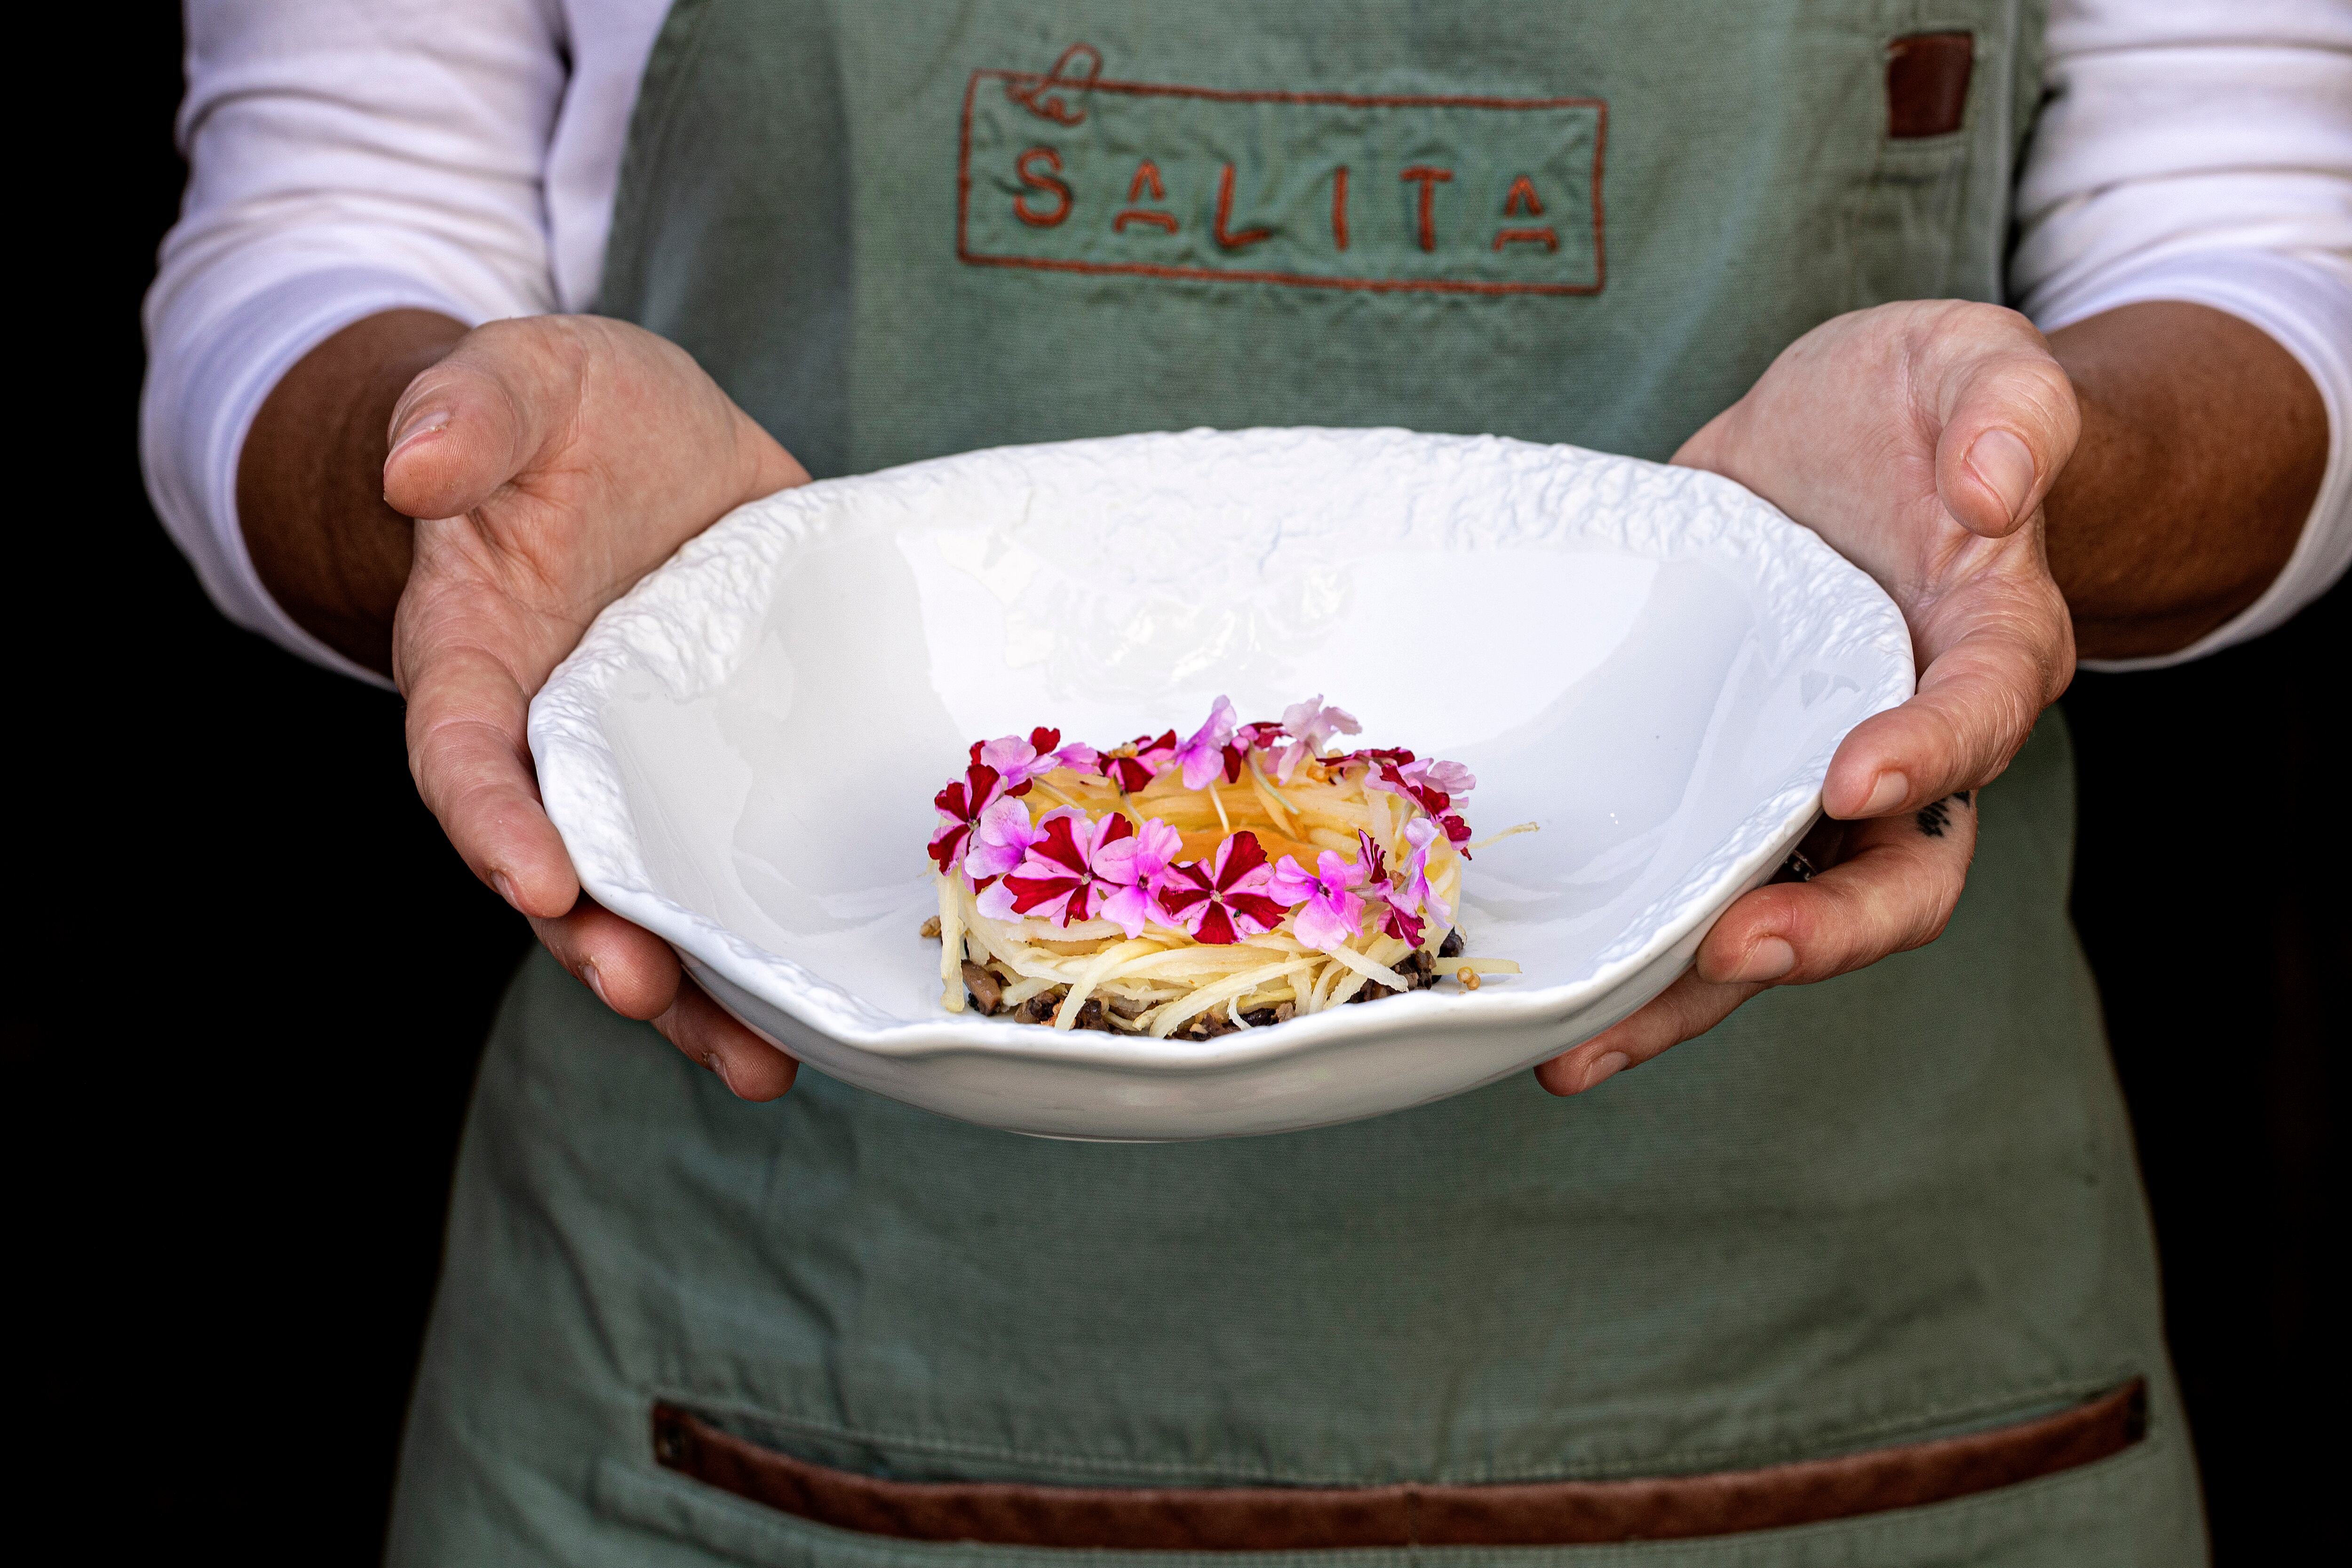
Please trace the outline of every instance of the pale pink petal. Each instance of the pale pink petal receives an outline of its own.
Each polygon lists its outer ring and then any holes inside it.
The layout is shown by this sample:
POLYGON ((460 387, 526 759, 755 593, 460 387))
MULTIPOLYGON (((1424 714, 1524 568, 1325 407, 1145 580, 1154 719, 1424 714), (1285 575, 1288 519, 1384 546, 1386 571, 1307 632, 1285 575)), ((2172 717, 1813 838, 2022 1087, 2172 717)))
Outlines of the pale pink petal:
POLYGON ((980 912, 992 920, 1013 921, 1020 918, 1013 908, 1013 893, 1001 879, 982 889, 977 896, 976 904, 980 912))
POLYGON ((964 859, 965 871, 976 881, 1011 872, 1021 864, 1030 846, 1042 835, 1032 826, 1026 806, 1017 799, 1005 799, 990 805, 974 826, 973 841, 964 859))
POLYGON ((1325 889, 1334 893, 1360 885, 1366 874, 1365 867, 1357 862, 1349 860, 1337 852, 1326 849, 1320 853, 1318 863, 1320 881, 1325 889))
POLYGON ((1318 878, 1301 868, 1293 857, 1285 855, 1275 868, 1264 890, 1266 896, 1286 906, 1297 906, 1319 893, 1322 887, 1318 878))
POLYGON ((1343 945, 1357 934, 1355 922, 1344 918, 1328 899, 1318 895, 1297 910, 1294 918, 1294 928, 1299 941, 1311 947, 1326 951, 1343 945))
POLYGON ((1223 751, 1234 735, 1237 718, 1228 699, 1222 695, 1214 702, 1207 721, 1176 750, 1173 760, 1181 765, 1186 788, 1196 790, 1204 788, 1223 771, 1223 751))
POLYGON ((1098 917, 1117 923, 1129 939, 1139 937, 1148 921, 1160 913, 1155 908, 1148 889, 1142 886, 1128 885, 1120 888, 1101 902, 1097 911, 1098 917))

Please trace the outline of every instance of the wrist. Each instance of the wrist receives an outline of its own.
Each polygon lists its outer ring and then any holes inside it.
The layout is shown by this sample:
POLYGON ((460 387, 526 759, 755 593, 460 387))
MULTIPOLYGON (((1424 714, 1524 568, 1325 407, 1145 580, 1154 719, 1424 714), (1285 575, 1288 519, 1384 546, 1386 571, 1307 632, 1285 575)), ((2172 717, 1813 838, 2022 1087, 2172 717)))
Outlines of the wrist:
POLYGON ((362 318, 321 342, 281 378, 257 414, 240 455, 236 495, 240 527, 261 584, 293 620, 337 651, 371 668, 389 672, 393 616, 409 572, 414 524, 383 502, 382 480, 390 415, 403 390, 416 374, 443 356, 467 331, 461 322, 430 310, 398 310, 362 318))
POLYGON ((2095 658, 2128 658, 2175 652, 2226 623, 2255 601, 2288 561, 2317 491, 2327 452, 2326 417, 2315 386, 2292 356, 2256 326, 2206 306, 2149 300, 2101 313, 2051 334, 2052 350, 2073 381, 2083 416, 2083 438, 2049 495, 2046 510, 2050 569, 2067 599, 2083 654, 2095 658))

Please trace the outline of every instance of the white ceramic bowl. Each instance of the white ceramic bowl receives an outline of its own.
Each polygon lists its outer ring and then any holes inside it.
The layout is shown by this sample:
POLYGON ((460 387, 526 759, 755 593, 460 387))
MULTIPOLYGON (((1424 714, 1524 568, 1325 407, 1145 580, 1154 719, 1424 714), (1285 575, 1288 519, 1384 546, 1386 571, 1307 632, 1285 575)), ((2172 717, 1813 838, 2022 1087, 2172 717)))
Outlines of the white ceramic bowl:
POLYGON ((976 452, 776 494, 728 516, 604 614, 532 705, 530 733, 547 806, 592 894, 674 943, 701 984, 750 1026, 823 1072, 915 1105, 995 1127, 1067 1138, 1162 1140, 1279 1131, 1367 1117, 1476 1089, 1589 1037, 1643 1004, 1685 968, 1719 911, 1773 869, 1815 815, 1829 758, 1850 728, 1914 689, 1909 640, 1895 607, 1869 578, 1763 500, 1720 477, 1562 447, 1380 430, 1266 429, 1150 435, 976 452), (1096 744, 1198 723, 1220 692, 1253 719, 1318 691, 1364 721, 1364 741, 1464 761, 1479 777, 1468 816, 1481 833, 1528 819, 1542 826, 1476 854, 1460 916, 1476 954, 1517 959, 1526 973, 1463 994, 1450 985, 1198 1042, 1054 1030, 942 1011, 937 945, 917 935, 935 902, 926 854, 933 793, 961 768, 968 742, 1049 724, 1096 744))

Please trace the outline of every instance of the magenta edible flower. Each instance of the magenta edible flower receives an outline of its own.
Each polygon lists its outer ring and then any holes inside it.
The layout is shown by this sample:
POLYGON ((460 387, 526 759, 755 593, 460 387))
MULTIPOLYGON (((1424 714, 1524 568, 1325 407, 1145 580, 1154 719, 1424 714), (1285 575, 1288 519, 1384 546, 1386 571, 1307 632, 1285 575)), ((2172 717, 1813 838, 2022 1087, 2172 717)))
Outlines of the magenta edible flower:
MULTIPOLYGON (((1435 892, 1426 874, 1429 851, 1444 831, 1440 825, 1423 816, 1406 825, 1404 836, 1413 849, 1387 879, 1380 893, 1387 907, 1382 928, 1389 933, 1419 947, 1425 920, 1433 919, 1450 925, 1454 915, 1448 903, 1435 892)), ((1379 850, 1359 830, 1372 866, 1372 877, 1380 879, 1379 850)))
POLYGON ((1181 834, 1158 817, 1147 819, 1138 833, 1099 845, 1090 865, 1099 885, 1113 884, 1117 888, 1100 901, 1097 917, 1118 923, 1130 940, 1140 936, 1148 920, 1159 919, 1162 924, 1175 924, 1154 904, 1153 883, 1181 851, 1181 834))
POLYGON ((1197 791, 1209 786, 1228 765, 1225 754, 1234 735, 1237 721, 1230 700, 1221 694, 1215 700, 1206 722, 1174 752, 1172 760, 1181 766, 1185 787, 1197 791))
POLYGON ((1125 747, 1099 756, 1097 763, 1100 772, 1122 790, 1131 794, 1144 789, 1158 773, 1160 766, 1174 754, 1177 743, 1172 729, 1156 739, 1140 735, 1125 747))
POLYGON ((981 894, 977 907, 992 920, 1034 915, 1065 925, 1087 919, 1100 900, 1118 889, 1098 872, 1095 864, 1106 848, 1135 834, 1133 823, 1115 812, 1096 822, 1077 808, 1065 807, 1048 813, 1034 825, 1038 831, 1017 868, 981 894))
POLYGON ((1361 726, 1352 715, 1335 706, 1326 706, 1319 695, 1285 709, 1281 727, 1291 738, 1277 758, 1277 773, 1280 783, 1287 784, 1301 763, 1312 756, 1318 756, 1334 734, 1360 734, 1361 726))
POLYGON ((950 783, 933 798, 940 824, 930 838, 928 852, 942 874, 946 874, 964 853, 973 827, 981 815, 1006 791, 998 770, 978 760, 979 747, 975 744, 973 759, 963 778, 950 783))
POLYGON ((1286 917, 1286 906, 1265 895, 1272 876, 1264 849, 1254 833, 1244 830, 1224 838, 1209 864, 1197 861, 1169 865, 1154 880, 1153 889, 1169 921, 1202 943, 1225 945, 1273 930, 1286 917))
POLYGON ((1328 849, 1318 855, 1317 870, 1309 874, 1293 857, 1285 856, 1275 871, 1268 891, 1276 900, 1297 907, 1293 923, 1300 942, 1325 952, 1342 945, 1358 934, 1366 900, 1351 890, 1366 879, 1367 867, 1328 849))

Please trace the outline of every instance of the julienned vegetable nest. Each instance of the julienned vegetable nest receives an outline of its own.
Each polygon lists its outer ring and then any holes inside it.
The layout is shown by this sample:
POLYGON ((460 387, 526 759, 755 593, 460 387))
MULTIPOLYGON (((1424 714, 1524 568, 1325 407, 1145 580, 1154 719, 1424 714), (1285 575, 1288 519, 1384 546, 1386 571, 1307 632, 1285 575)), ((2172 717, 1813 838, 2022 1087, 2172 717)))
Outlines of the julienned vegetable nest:
POLYGON ((929 846, 938 881, 943 1004, 1050 1026, 1198 1039, 1431 985, 1445 976, 1475 990, 1483 974, 1518 973, 1512 960, 1465 956, 1454 921, 1472 832, 1459 807, 1476 782, 1465 767, 1400 749, 1327 750, 1335 737, 1361 731, 1354 717, 1318 697, 1288 707, 1280 720, 1239 724, 1229 700, 1218 698, 1206 722, 1181 742, 1171 730, 1102 752, 1046 728, 971 745, 968 767, 933 799, 940 820, 929 846))

